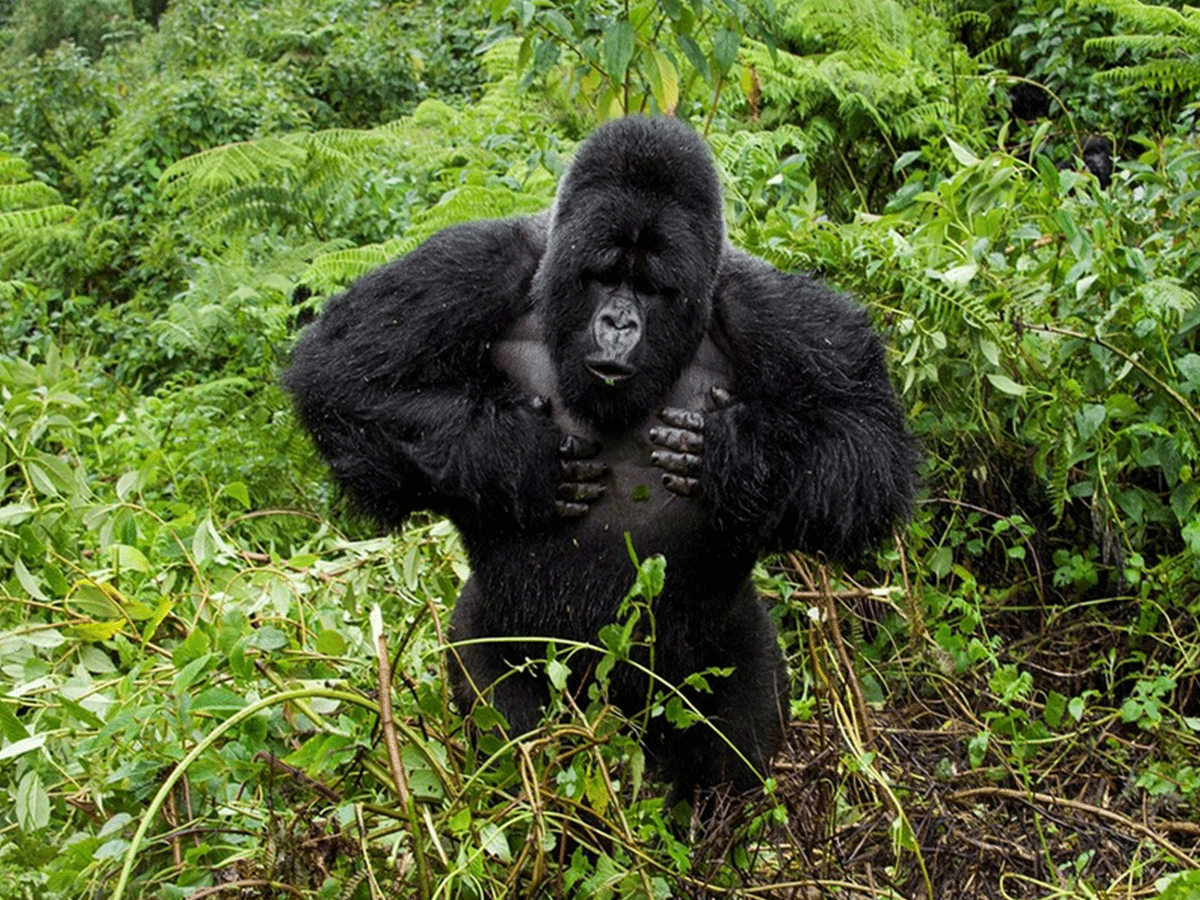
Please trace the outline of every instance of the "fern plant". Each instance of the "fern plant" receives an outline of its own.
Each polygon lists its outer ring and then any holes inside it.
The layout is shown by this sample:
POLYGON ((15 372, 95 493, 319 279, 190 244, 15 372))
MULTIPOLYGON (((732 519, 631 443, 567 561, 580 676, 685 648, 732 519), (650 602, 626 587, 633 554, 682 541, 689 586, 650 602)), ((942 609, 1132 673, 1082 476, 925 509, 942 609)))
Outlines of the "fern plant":
POLYGON ((0 292, 9 292, 3 285, 18 273, 49 265, 55 265, 61 254, 81 239, 80 230, 74 225, 77 214, 75 208, 63 202, 57 190, 33 178, 30 166, 24 159, 0 150, 0 292))
POLYGON ((891 169, 896 159, 939 133, 965 134, 977 130, 980 103, 964 103, 966 93, 978 94, 983 85, 959 77, 973 66, 941 22, 895 0, 854 0, 849 5, 827 0, 783 6, 786 19, 778 50, 752 43, 742 54, 742 63, 760 89, 748 111, 770 128, 787 122, 801 127, 808 161, 820 185, 825 213, 846 220, 859 210, 878 210, 898 184, 891 169))
POLYGON ((1135 32, 1090 39, 1085 48, 1112 51, 1127 49, 1155 57, 1130 65, 1120 66, 1095 73, 1092 77, 1101 80, 1189 93, 1194 98, 1200 90, 1200 7, 1184 6, 1179 9, 1142 3, 1138 0, 1089 0, 1088 5, 1111 10, 1121 22, 1131 27, 1135 32))
POLYGON ((352 173, 356 174, 365 166, 367 158, 385 146, 398 143, 385 127, 367 130, 334 129, 315 132, 298 132, 223 145, 186 157, 167 168, 159 179, 159 189, 170 202, 190 209, 211 233, 240 232, 250 225, 267 224, 283 230, 307 231, 323 239, 330 198, 352 173))

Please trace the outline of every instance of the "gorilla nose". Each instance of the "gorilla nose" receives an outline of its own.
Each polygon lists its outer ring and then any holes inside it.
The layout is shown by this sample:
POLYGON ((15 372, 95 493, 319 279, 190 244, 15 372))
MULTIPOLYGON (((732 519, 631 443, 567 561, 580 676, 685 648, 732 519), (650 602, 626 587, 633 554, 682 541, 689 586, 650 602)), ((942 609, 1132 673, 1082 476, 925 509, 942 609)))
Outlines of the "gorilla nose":
POLYGON ((593 333, 597 347, 602 353, 620 357, 628 354, 639 341, 642 333, 642 325, 639 317, 623 309, 605 310, 595 318, 593 333))

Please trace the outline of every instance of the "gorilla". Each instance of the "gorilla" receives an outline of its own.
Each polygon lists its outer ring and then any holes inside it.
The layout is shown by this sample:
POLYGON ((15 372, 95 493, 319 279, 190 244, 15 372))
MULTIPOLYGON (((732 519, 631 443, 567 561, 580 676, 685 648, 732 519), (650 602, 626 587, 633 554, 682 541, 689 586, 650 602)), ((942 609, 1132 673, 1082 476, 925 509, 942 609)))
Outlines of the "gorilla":
MULTIPOLYGON (((300 420, 359 510, 389 526, 424 508, 449 517, 461 533, 473 569, 452 612, 454 699, 465 712, 483 695, 504 715, 515 734, 535 728, 550 695, 540 668, 522 663, 546 658, 546 639, 595 642, 602 627, 614 622, 635 576, 626 540, 641 558, 660 553, 667 560, 665 586, 653 602, 654 648, 639 659, 672 685, 712 668, 723 670, 687 696, 709 721, 680 730, 652 717, 646 747, 678 793, 728 782, 741 789, 759 783, 782 742, 789 711, 786 672, 775 629, 749 576, 760 553, 790 548, 850 559, 885 536, 911 505, 917 454, 885 368, 883 349, 862 308, 805 276, 787 275, 726 243, 718 177, 706 145, 692 129, 675 119, 631 117, 605 124, 580 146, 550 209, 538 215, 462 224, 437 233, 409 254, 365 276, 332 300, 299 340, 284 378, 300 420)), ((609 696, 631 716, 645 707, 648 684, 636 664, 609 673, 609 696)), ((589 666, 573 662, 569 690, 586 685, 589 666)))

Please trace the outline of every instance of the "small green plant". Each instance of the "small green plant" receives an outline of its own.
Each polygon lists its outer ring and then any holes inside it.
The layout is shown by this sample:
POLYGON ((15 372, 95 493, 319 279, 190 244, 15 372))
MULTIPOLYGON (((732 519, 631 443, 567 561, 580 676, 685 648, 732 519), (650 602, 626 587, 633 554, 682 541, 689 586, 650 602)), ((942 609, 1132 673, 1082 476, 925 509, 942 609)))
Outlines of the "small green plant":
POLYGON ((602 120, 630 113, 674 113, 681 109, 690 112, 699 103, 712 114, 723 92, 737 76, 738 51, 744 36, 752 36, 773 45, 775 24, 771 7, 731 0, 718 4, 681 0, 665 3, 619 1, 599 4, 577 4, 572 8, 539 7, 523 2, 493 4, 494 19, 507 22, 522 39, 517 64, 524 86, 540 81, 552 95, 560 94, 569 105, 582 107, 588 120, 602 120))

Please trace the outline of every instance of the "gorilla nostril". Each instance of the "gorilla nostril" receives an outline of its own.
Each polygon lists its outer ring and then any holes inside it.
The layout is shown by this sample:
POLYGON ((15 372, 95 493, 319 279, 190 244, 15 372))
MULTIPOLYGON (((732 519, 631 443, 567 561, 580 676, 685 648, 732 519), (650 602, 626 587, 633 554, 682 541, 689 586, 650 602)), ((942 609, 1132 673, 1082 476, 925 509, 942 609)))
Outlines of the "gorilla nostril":
POLYGON ((601 325, 609 329, 616 331, 627 331, 635 329, 639 327, 639 323, 631 317, 625 316, 619 318, 610 314, 606 314, 601 317, 601 325))

